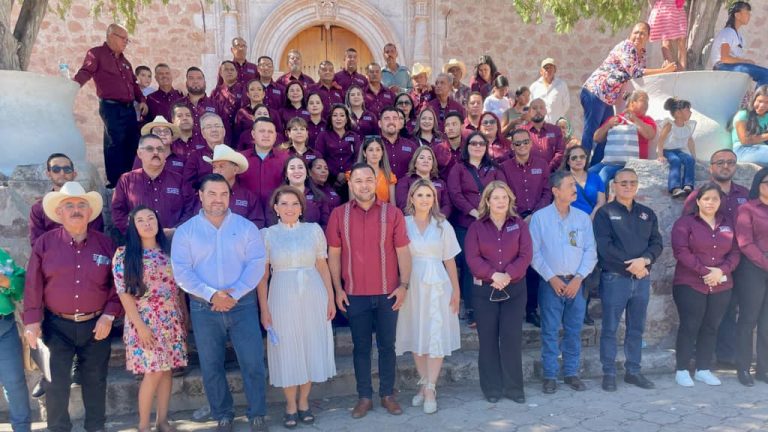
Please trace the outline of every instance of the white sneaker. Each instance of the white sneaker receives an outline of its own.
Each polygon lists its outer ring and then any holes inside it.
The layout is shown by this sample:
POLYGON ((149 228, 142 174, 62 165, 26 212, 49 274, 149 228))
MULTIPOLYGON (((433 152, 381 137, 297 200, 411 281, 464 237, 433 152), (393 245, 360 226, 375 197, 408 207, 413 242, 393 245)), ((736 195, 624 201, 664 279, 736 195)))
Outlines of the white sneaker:
POLYGON ((717 386, 721 385, 721 381, 714 375, 712 374, 710 370, 697 370, 695 373, 694 378, 696 381, 700 381, 705 383, 711 386, 717 386))
POLYGON ((675 380, 678 385, 685 387, 694 387, 695 384, 691 378, 690 373, 686 370, 678 370, 676 373, 675 380))

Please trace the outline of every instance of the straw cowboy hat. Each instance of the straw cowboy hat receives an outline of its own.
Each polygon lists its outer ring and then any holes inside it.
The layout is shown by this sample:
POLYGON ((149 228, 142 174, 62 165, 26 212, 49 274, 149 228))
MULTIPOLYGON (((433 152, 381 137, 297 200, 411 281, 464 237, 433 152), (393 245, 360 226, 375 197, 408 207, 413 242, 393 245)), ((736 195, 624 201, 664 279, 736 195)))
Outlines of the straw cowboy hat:
POLYGON ((245 156, 224 144, 219 144, 214 148, 213 157, 203 156, 203 160, 208 163, 212 163, 218 161, 228 161, 233 163, 238 166, 238 170, 237 174, 240 174, 248 170, 249 164, 245 156))
POLYGON ((421 74, 426 74, 428 78, 431 74, 432 71, 431 67, 417 62, 413 64, 411 71, 411 77, 415 77, 421 74))
POLYGON ((465 63, 457 59, 453 58, 449 60, 449 62, 444 65, 442 69, 443 73, 448 73, 449 70, 454 67, 458 67, 462 72, 462 77, 466 77, 467 75, 467 71, 465 63))
POLYGON ((53 191, 46 194, 43 199, 42 204, 45 215, 53 221, 60 224, 62 223, 60 217, 56 214, 56 210, 62 201, 71 198, 79 198, 87 201, 92 211, 89 222, 95 220, 101 212, 103 207, 103 199, 100 193, 94 191, 86 193, 83 187, 80 183, 72 181, 73 182, 66 182, 59 191, 53 191))
POLYGON ((167 121, 164 117, 165 116, 157 115, 153 121, 146 124, 141 128, 141 134, 143 135, 150 134, 153 128, 158 127, 166 127, 171 129, 174 140, 180 135, 180 129, 174 124, 167 121))

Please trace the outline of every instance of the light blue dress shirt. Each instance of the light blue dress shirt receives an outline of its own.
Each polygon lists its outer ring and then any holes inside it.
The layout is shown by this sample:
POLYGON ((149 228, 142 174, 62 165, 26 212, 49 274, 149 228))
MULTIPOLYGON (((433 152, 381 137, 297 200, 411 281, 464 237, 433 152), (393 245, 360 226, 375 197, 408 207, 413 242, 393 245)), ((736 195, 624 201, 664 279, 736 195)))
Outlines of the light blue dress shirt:
POLYGON ((217 290, 232 289, 231 296, 237 300, 256 288, 265 272, 266 255, 264 245, 258 227, 248 220, 230 211, 218 229, 207 220, 201 210, 199 214, 193 217, 176 229, 172 240, 171 257, 174 276, 180 288, 190 294, 208 301, 217 290))
POLYGON ((535 212, 532 216, 529 228, 533 244, 532 267, 547 281, 558 275, 574 275, 578 274, 585 277, 591 273, 597 261, 596 244, 594 236, 592 222, 588 214, 571 206, 567 216, 562 218, 554 203, 535 212))
POLYGON ((400 87, 401 91, 406 92, 411 91, 412 85, 409 68, 399 64, 397 69, 394 73, 387 69, 386 64, 382 64, 382 76, 381 78, 382 84, 388 88, 393 85, 400 87))

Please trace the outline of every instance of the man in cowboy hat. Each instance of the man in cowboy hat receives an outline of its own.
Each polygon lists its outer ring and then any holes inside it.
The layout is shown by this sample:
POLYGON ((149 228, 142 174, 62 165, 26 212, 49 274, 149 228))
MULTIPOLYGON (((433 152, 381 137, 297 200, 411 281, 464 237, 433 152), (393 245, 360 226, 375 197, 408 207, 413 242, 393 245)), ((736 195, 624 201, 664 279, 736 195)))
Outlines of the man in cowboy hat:
MULTIPOLYGON (((160 138, 166 151, 166 168, 174 171, 181 175, 184 167, 184 159, 172 151, 174 141, 180 136, 180 130, 178 126, 167 121, 164 116, 156 116, 153 121, 144 125, 141 130, 141 135, 154 134, 160 138)), ((141 168, 142 164, 141 160, 137 154, 134 159, 132 170, 141 168)))
POLYGON ((414 104, 413 109, 418 112, 430 101, 436 97, 429 82, 429 78, 432 70, 430 66, 424 65, 420 63, 414 63, 411 70, 411 78, 413 85, 412 89, 409 94, 414 104))
MULTIPOLYGON (((230 186, 229 209, 234 213, 244 217, 252 222, 261 229, 265 227, 265 217, 262 204, 254 193, 243 187, 238 180, 237 176, 248 170, 249 164, 245 156, 226 145, 219 145, 214 149, 213 157, 203 156, 204 161, 211 164, 213 173, 222 175, 230 186)), ((203 204, 197 199, 187 219, 199 213, 203 204)))
POLYGON ((545 118, 546 123, 556 124, 558 119, 562 117, 568 119, 568 111, 570 107, 570 96, 567 84, 561 79, 556 77, 557 67, 554 58, 546 58, 541 63, 539 72, 541 76, 529 86, 532 100, 539 98, 545 102, 547 111, 545 118))
POLYGON ((79 358, 83 401, 85 412, 84 428, 87 432, 104 431, 105 413, 106 379, 111 346, 109 338, 113 320, 123 312, 113 281, 111 259, 116 249, 110 238, 100 232, 88 229, 88 224, 102 212, 103 201, 99 192, 86 192, 78 182, 66 182, 60 190, 47 193, 41 202, 46 216, 62 225, 42 235, 34 244, 28 264, 24 295, 23 318, 26 339, 32 349, 37 349, 40 336, 50 351, 50 369, 52 380, 46 391, 47 429, 53 432, 69 432, 72 428, 68 410, 70 395, 70 374, 74 356, 79 358))
POLYGON ((183 180, 181 174, 165 168, 168 150, 158 135, 148 134, 140 138, 137 154, 141 162, 141 167, 124 174, 120 178, 115 188, 111 203, 113 223, 121 233, 125 235, 128 225, 128 215, 137 205, 145 205, 157 211, 161 223, 167 236, 172 235, 174 229, 181 221, 185 211, 182 193, 183 180))
POLYGON ((471 90, 469 86, 461 82, 462 78, 466 75, 466 65, 458 59, 452 58, 442 68, 443 73, 447 73, 452 76, 451 97, 463 106, 466 106, 468 101, 471 90))
POLYGON ((412 86, 410 74, 408 68, 403 65, 399 65, 397 62, 398 53, 396 45, 392 43, 386 43, 383 49, 383 55, 385 62, 385 66, 382 70, 382 83, 396 94, 403 92, 409 92, 412 86))

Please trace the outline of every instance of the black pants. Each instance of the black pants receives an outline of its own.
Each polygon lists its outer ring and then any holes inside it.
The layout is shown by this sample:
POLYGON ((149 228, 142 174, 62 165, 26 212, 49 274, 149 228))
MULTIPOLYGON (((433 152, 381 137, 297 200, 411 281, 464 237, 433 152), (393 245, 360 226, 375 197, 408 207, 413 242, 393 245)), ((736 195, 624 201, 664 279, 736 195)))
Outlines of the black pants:
POLYGON ((80 370, 82 398, 85 410, 84 428, 89 432, 104 429, 105 417, 106 380, 111 348, 109 338, 99 341, 95 341, 93 332, 97 319, 76 323, 47 313, 42 326, 44 343, 48 346, 51 352, 50 366, 52 382, 47 386, 46 393, 47 421, 50 432, 68 432, 73 428, 68 411, 70 396, 71 372, 74 355, 78 357, 80 370))
POLYGON ((464 308, 466 312, 474 314, 472 301, 473 293, 473 278, 464 254, 464 243, 468 229, 458 225, 455 225, 455 231, 457 238, 457 240, 461 246, 462 250, 456 257, 456 264, 459 271, 459 280, 461 298, 464 303, 464 308))
POLYGON ((541 277, 532 267, 528 267, 525 278, 526 282, 527 292, 527 298, 525 310, 526 314, 532 313, 537 311, 538 305, 538 293, 539 281, 541 277))
POLYGON ((473 301, 479 339, 479 357, 478 361, 481 390, 486 397, 517 396, 524 396, 522 364, 522 330, 527 294, 525 280, 510 284, 505 289, 511 298, 502 302, 493 302, 489 300, 492 289, 490 285, 474 286, 473 301))
POLYGON ((737 332, 736 327, 738 312, 738 296, 733 293, 719 327, 717 337, 715 354, 718 361, 722 362, 735 363, 737 332))
POLYGON ((131 103, 118 103, 110 101, 101 100, 99 104, 99 113, 104 124, 103 145, 104 162, 108 185, 115 186, 121 174, 131 170, 136 153, 139 136, 139 132, 135 109, 131 103))
POLYGON ((748 370, 751 364, 753 356, 753 331, 757 325, 757 372, 768 372, 768 271, 761 269, 751 262, 746 256, 742 255, 740 263, 734 274, 735 290, 738 299, 739 315, 737 323, 737 348, 736 365, 739 370, 748 370))
POLYGON ((726 310, 731 297, 731 290, 712 294, 701 293, 686 285, 674 285, 673 290, 673 296, 678 312, 680 320, 676 344, 676 370, 687 370, 690 359, 695 356, 697 370, 709 370, 715 347, 718 326, 726 310))

